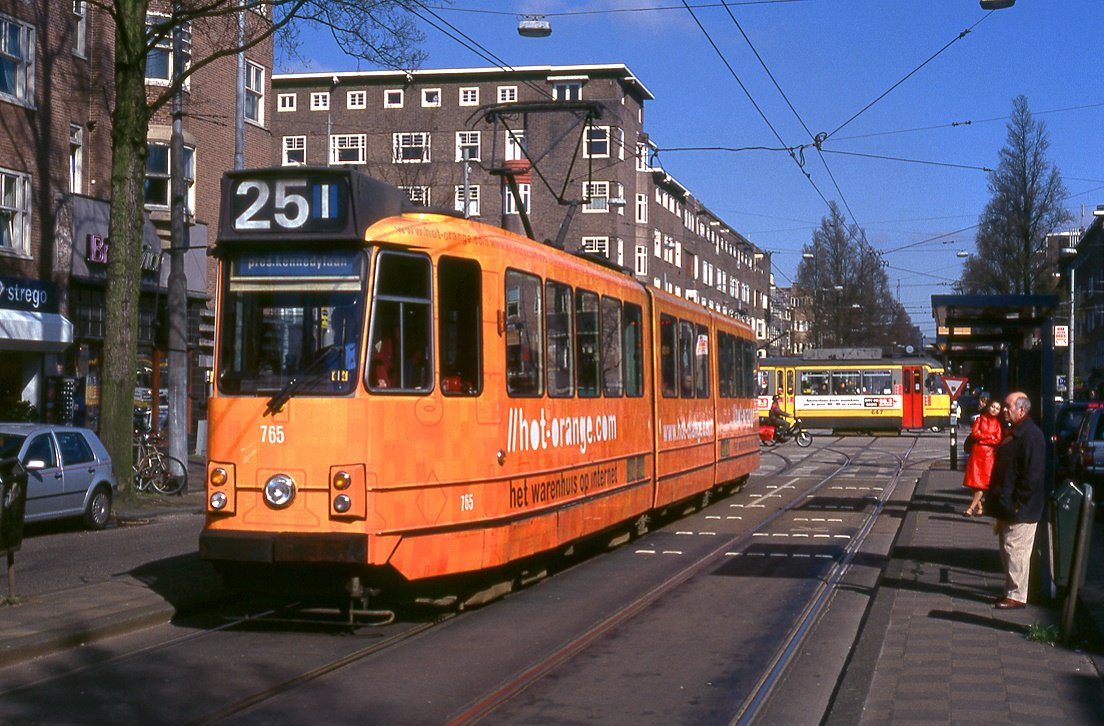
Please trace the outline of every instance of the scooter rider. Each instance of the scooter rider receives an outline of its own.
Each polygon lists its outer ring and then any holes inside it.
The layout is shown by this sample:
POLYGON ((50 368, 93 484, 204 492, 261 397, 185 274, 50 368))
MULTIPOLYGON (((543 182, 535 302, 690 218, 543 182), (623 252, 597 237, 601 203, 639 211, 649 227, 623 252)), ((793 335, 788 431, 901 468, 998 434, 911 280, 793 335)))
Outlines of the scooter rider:
POLYGON ((782 408, 780 395, 773 395, 772 405, 767 418, 768 423, 775 427, 774 436, 775 441, 780 440, 781 435, 789 426, 787 419, 791 417, 782 408))

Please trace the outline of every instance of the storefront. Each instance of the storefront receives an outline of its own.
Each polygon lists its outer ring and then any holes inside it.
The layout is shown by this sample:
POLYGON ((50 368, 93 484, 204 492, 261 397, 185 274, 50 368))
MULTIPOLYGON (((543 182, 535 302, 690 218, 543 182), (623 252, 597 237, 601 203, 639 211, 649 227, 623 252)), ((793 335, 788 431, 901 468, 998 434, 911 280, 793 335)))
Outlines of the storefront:
POLYGON ((47 381, 64 370, 64 352, 74 341, 73 324, 59 312, 59 291, 54 284, 35 280, 0 276, 0 420, 38 420, 43 412, 39 409, 46 398, 47 381))

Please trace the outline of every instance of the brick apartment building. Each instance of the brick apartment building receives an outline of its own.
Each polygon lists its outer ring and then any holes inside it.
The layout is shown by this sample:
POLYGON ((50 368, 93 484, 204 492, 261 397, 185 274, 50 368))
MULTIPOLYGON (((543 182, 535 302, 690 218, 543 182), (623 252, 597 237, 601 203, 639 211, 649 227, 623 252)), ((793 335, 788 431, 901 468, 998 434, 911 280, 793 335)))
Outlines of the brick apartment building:
POLYGON ((648 283, 751 323, 761 341, 766 339, 770 305, 770 258, 697 200, 690 191, 652 161, 655 146, 644 129, 645 103, 655 98, 624 64, 596 65, 296 74, 276 75, 272 81, 275 103, 272 126, 275 165, 350 165, 404 189, 417 204, 461 210, 489 224, 526 234, 526 220, 535 239, 602 254, 648 283), (517 184, 517 194, 510 192, 510 176, 517 184))
MULTIPOLYGON (((85 0, 0 1, 0 285, 0 417, 10 418, 29 402, 41 419, 97 426, 102 355, 110 184, 114 25, 109 15, 85 0)), ((213 329, 207 305, 213 283, 208 274, 207 229, 217 221, 220 177, 234 161, 237 58, 229 57, 200 70, 183 93, 187 178, 190 183, 189 247, 186 262, 189 307, 190 367, 191 433, 204 414, 213 329)), ((170 108, 165 106, 152 121, 149 133, 146 186, 147 223, 139 320, 139 380, 135 409, 157 409, 165 378, 167 256, 161 253, 168 245, 170 108)), ((271 42, 253 48, 245 55, 244 135, 247 165, 266 165, 271 157, 269 94, 273 53, 271 42)), ((149 56, 146 73, 150 98, 164 89, 174 70, 168 39, 149 56)), ((187 58, 201 58, 211 50, 219 34, 197 21, 185 34, 187 58)), ((151 10, 152 24, 166 16, 151 10)))

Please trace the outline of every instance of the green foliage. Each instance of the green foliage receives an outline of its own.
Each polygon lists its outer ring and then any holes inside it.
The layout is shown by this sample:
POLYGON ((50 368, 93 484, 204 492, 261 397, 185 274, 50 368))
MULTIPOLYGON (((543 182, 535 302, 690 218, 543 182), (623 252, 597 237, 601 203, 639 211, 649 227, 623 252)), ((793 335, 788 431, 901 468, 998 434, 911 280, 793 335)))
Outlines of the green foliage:
POLYGON ((1054 645, 1059 636, 1059 627, 1055 624, 1048 624, 1032 623, 1028 628, 1025 636, 1029 641, 1040 642, 1054 645))

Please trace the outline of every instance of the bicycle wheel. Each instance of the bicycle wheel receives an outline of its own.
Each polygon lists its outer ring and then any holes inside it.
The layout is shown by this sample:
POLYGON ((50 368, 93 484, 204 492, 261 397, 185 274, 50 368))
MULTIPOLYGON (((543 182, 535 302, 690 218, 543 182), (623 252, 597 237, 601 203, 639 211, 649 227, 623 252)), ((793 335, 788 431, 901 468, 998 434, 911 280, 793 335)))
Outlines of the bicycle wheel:
POLYGON ((146 492, 151 488, 152 472, 152 462, 149 456, 144 456, 135 462, 132 468, 133 474, 133 480, 135 491, 142 492, 146 492))
POLYGON ((152 478, 150 483, 154 490, 162 494, 170 495, 178 493, 186 487, 187 479, 187 467, 182 461, 175 457, 161 453, 157 458, 154 465, 151 469, 152 478))

